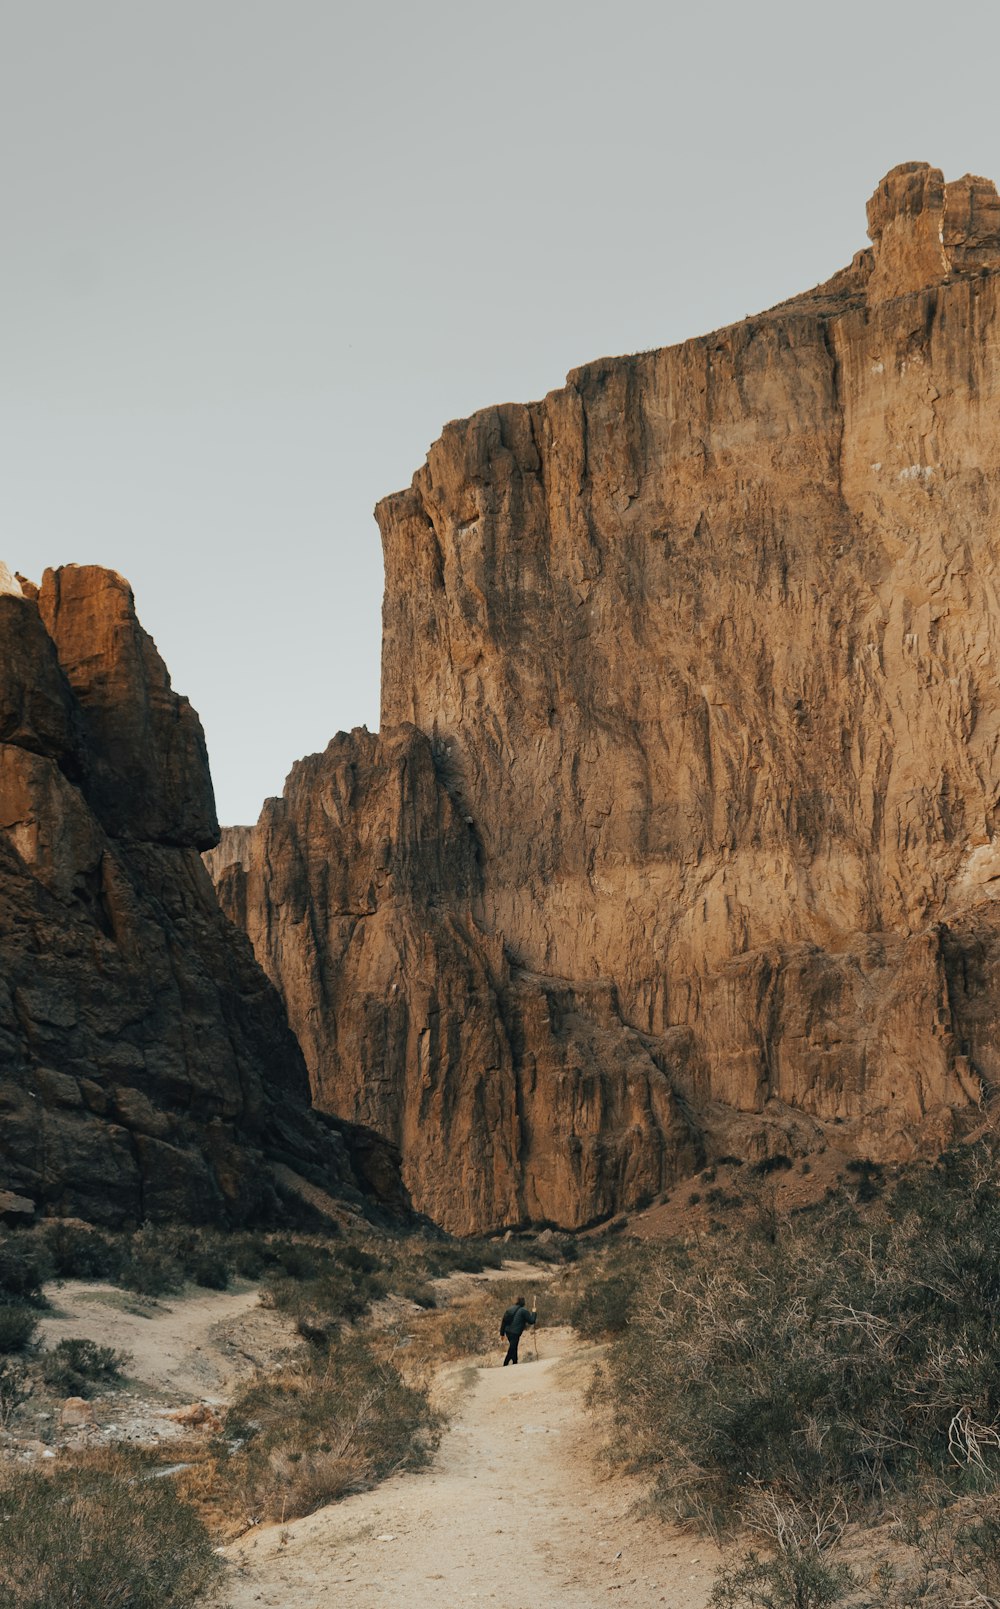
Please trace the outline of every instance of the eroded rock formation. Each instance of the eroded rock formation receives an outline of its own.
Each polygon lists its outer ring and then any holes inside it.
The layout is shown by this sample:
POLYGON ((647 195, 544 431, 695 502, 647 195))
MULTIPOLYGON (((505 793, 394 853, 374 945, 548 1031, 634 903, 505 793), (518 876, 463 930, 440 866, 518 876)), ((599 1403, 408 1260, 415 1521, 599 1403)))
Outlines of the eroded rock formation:
POLYGON ((392 1211, 405 1205, 390 1146, 310 1112, 307 1074, 279 998, 255 962, 246 939, 222 915, 198 851, 216 842, 218 828, 200 721, 186 700, 174 693, 156 647, 138 623, 129 586, 112 571, 74 566, 46 573, 39 590, 0 569, 0 1189, 43 1211, 69 1213, 108 1223, 154 1219, 229 1221, 281 1217, 284 1200, 322 1190, 357 1206, 380 1198, 392 1211))
POLYGON ((228 832, 212 857, 223 907, 251 933, 259 959, 281 983, 322 1103, 388 1135, 404 1153, 406 1180, 438 1222, 459 1231, 536 1219, 567 1223, 616 1211, 620 1201, 655 1195, 665 1177, 696 1160, 695 1141, 662 1067, 663 1045, 625 1027, 612 987, 601 980, 570 981, 511 969, 502 941, 483 927, 483 879, 475 832, 442 780, 427 737, 409 725, 377 737, 359 729, 294 767, 282 800, 268 800, 254 834, 228 832))
POLYGON ((670 349, 589 364, 539 404, 497 407, 448 425, 409 488, 378 506, 386 559, 381 738, 355 732, 294 769, 284 796, 211 857, 224 905, 245 924, 259 958, 284 995, 322 1105, 369 1121, 399 1139, 415 1200, 452 1227, 483 1227, 527 1215, 574 1223, 632 1203, 690 1165, 699 1147, 779 1144, 773 1129, 818 1135, 825 1124, 875 1156, 943 1143, 996 1084, 1000 740, 1000 203, 990 182, 908 163, 885 178, 868 207, 871 246, 826 284, 757 318, 670 349))

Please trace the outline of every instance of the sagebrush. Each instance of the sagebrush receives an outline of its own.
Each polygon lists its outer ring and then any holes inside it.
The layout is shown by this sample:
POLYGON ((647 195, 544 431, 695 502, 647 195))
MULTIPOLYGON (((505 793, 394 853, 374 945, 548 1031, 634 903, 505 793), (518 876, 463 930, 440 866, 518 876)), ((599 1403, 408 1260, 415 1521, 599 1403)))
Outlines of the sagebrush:
POLYGON ((204 1525, 191 1507, 182 1501, 170 1480, 152 1479, 139 1461, 120 1456, 109 1469, 70 1467, 43 1473, 23 1469, 0 1484, 0 1601, 6 1609, 79 1609, 85 1605, 119 1605, 132 1609, 190 1609, 217 1577, 221 1568, 204 1525))

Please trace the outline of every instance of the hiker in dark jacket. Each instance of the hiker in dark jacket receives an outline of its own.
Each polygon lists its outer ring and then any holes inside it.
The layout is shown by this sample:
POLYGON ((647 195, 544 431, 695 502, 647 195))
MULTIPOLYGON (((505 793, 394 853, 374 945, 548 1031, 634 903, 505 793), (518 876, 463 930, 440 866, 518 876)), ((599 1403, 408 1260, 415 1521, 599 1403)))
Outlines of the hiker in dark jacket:
POLYGON ((523 1296, 519 1296, 513 1305, 507 1308, 501 1321, 500 1328, 500 1336, 509 1343, 503 1366, 518 1363, 518 1347, 521 1336, 526 1326, 536 1324, 536 1314, 527 1309, 523 1296))

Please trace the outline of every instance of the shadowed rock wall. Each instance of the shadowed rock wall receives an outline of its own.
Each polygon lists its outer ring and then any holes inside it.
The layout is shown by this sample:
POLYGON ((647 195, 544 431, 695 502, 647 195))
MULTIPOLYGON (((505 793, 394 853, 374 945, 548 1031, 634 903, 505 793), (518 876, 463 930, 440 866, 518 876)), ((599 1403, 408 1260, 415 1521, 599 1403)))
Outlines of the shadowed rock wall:
POLYGON ((238 913, 265 968, 283 991, 322 1105, 377 1122, 398 1137, 417 1203, 464 1227, 538 1213, 572 1223, 629 1203, 738 1131, 838 1126, 849 1143, 882 1156, 943 1144, 996 1082, 996 893, 1000 885, 1000 606, 1000 204, 990 182, 908 163, 885 178, 868 207, 871 246, 827 284, 757 318, 667 350, 586 365, 541 403, 493 408, 448 426, 409 488, 378 506, 386 562, 381 740, 355 734, 293 771, 284 801, 269 803, 256 830, 214 852, 224 905, 237 913, 235 860, 246 866, 238 913), (359 869, 351 937, 330 926, 329 863, 359 869), (401 744, 422 785, 387 811, 384 793, 401 744), (340 786, 362 744, 381 782, 340 786), (467 1182, 480 1171, 510 1187, 467 1182), (681 1110, 696 1134, 680 1142, 681 1110))
POLYGON ((130 589, 113 571, 74 566, 47 572, 38 590, 0 571, 0 1187, 47 1212, 71 1213, 107 1223, 156 1219, 227 1221, 280 1218, 300 1180, 360 1207, 381 1198, 388 1209, 406 1207, 390 1147, 310 1112, 306 1070, 278 996, 255 962, 245 937, 223 917, 198 851, 217 840, 218 829, 201 725, 187 701, 174 693, 155 646, 136 620, 130 589))

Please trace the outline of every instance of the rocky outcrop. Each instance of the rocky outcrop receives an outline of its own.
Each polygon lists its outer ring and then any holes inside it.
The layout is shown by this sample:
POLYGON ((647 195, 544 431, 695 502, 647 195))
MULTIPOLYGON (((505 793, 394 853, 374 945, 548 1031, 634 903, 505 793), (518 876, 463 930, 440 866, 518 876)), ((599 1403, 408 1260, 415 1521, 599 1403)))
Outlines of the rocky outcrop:
POLYGON ((310 1112, 306 1071, 279 998, 256 964, 245 938, 222 916, 198 851, 216 840, 215 808, 200 723, 187 701, 175 694, 154 644, 138 623, 129 586, 111 571, 73 566, 45 574, 40 589, 24 586, 3 569, 0 585, 0 1190, 43 1212, 74 1213, 105 1224, 167 1218, 229 1222, 286 1217, 299 1192, 323 1190, 359 1208, 379 1199, 392 1211, 406 1206, 390 1146, 310 1112))
POLYGON ((757 318, 667 350, 588 364, 539 404, 497 407, 448 425, 410 488, 379 505, 386 568, 381 739, 355 734, 299 767, 250 835, 213 853, 224 905, 242 918, 264 967, 283 991, 322 1105, 389 1125, 417 1200, 455 1227, 537 1215, 572 1224, 635 1199, 732 1132, 767 1146, 769 1125, 807 1137, 834 1123, 844 1141, 883 1157, 943 1143, 995 1086, 1000 866, 1000 612, 992 579, 1000 557, 1000 203, 990 182, 908 163, 886 177, 868 206, 870 245, 828 283, 757 318), (390 781, 404 754, 411 790, 390 781), (479 1173, 511 1181, 493 1197, 479 1173), (435 1149, 444 1114, 451 1148, 435 1149))
POLYGON ((383 1132, 402 1150, 408 1184, 429 1216, 457 1232, 533 1220, 573 1224, 616 1211, 619 1201, 653 1197, 667 1178, 696 1161, 696 1142, 657 1056, 662 1048, 625 1026, 609 985, 538 977, 511 965, 502 942, 483 927, 483 878, 475 832, 447 788, 427 737, 410 725, 378 737, 359 729, 294 767, 282 800, 268 800, 256 830, 232 829, 207 859, 216 876, 222 905, 250 934, 257 956, 281 985, 311 1070, 318 1104, 383 1132))

